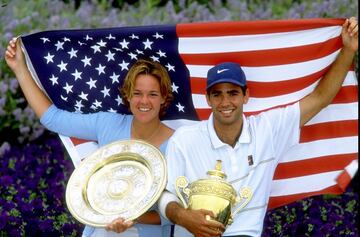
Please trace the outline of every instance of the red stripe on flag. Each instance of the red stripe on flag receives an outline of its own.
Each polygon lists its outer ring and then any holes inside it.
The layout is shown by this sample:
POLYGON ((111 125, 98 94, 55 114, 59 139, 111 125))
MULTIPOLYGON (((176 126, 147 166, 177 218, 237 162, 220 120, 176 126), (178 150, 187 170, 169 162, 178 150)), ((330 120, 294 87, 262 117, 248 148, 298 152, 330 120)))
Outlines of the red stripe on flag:
POLYGON ((196 109, 197 114, 199 119, 202 120, 207 120, 209 117, 211 113, 211 109, 196 109))
POLYGON ((345 19, 300 19, 296 20, 262 20, 254 21, 232 22, 226 22, 228 21, 220 22, 192 23, 177 24, 176 29, 177 35, 180 37, 196 37, 219 36, 225 35, 229 36, 234 35, 243 35, 260 34, 273 33, 295 31, 338 25, 342 25, 345 19))
MULTIPOLYGON (((313 192, 300 193, 298 194, 282 196, 274 197, 270 197, 268 208, 269 209, 271 209, 285 205, 295 201, 313 196, 317 195, 330 194, 339 194, 343 193, 343 189, 341 188, 337 185, 333 185, 321 190, 313 192)), ((348 180, 346 185, 350 184, 351 179, 349 180, 348 180)))
POLYGON ((345 191, 347 186, 350 182, 352 178, 346 170, 340 174, 336 179, 336 181, 339 187, 340 188, 344 191, 345 191))
POLYGON ((242 52, 220 53, 187 54, 180 54, 185 64, 192 65, 214 65, 223 62, 225 58, 227 61, 236 62, 243 66, 253 67, 256 66, 269 66, 303 62, 320 58, 327 56, 332 53, 341 48, 342 42, 340 36, 321 43, 320 43, 303 46, 288 48, 271 49, 267 50, 248 51, 242 52))
POLYGON ((342 87, 338 93, 333 100, 332 103, 333 104, 350 103, 359 101, 358 100, 358 86, 356 85, 354 86, 346 86, 342 87))
POLYGON ((341 137, 354 136, 358 136, 358 120, 347 120, 343 121, 336 121, 316 124, 304 126, 301 129, 300 139, 300 143, 310 142, 311 141, 325 139, 341 137))
POLYGON ((273 179, 276 180, 303 176, 316 174, 324 172, 327 172, 341 170, 353 161, 353 160, 357 159, 357 153, 350 154, 346 154, 325 156, 321 157, 304 160, 281 163, 277 166, 273 179))
POLYGON ((89 140, 79 139, 74 137, 70 137, 70 139, 72 142, 74 146, 89 142, 92 142, 89 140))

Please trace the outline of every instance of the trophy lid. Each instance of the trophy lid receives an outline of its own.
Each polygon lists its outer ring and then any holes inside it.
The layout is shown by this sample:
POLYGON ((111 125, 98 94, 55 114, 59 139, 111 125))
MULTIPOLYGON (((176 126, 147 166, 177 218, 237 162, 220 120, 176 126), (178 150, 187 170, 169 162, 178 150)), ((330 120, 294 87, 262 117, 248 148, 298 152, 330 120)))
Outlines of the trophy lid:
POLYGON ((208 176, 213 179, 218 179, 225 180, 227 176, 226 175, 222 170, 222 163, 221 165, 222 161, 221 160, 217 160, 217 162, 215 166, 215 169, 213 170, 209 170, 207 173, 208 176))

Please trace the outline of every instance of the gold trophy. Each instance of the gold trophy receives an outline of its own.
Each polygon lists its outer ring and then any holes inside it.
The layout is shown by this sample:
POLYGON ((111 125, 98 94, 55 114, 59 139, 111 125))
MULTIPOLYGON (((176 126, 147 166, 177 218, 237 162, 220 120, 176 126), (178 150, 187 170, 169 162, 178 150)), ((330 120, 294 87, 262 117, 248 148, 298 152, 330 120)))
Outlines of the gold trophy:
MULTIPOLYGON (((222 172, 221 161, 218 160, 214 170, 207 171, 208 179, 200 179, 190 184, 184 175, 177 178, 175 186, 176 192, 184 207, 195 210, 202 209, 210 210, 214 213, 215 217, 213 220, 223 223, 225 227, 233 222, 233 217, 242 209, 246 206, 252 197, 252 192, 250 188, 246 187, 242 187, 238 196, 235 189, 226 180, 226 174, 222 172)), ((206 218, 210 220, 210 216, 206 218)))

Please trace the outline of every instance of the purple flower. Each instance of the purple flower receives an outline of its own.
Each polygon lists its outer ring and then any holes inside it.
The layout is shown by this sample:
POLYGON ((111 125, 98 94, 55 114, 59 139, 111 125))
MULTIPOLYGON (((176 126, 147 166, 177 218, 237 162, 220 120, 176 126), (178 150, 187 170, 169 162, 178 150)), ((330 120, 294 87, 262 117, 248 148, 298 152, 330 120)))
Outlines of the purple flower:
POLYGON ((1 185, 5 186, 9 186, 13 184, 14 182, 14 181, 13 177, 12 177, 8 175, 3 175, 5 176, 0 177, 0 181, 1 185))
POLYGON ((48 219, 41 221, 39 225, 39 229, 43 232, 45 232, 52 231, 53 225, 53 220, 49 219, 48 219))

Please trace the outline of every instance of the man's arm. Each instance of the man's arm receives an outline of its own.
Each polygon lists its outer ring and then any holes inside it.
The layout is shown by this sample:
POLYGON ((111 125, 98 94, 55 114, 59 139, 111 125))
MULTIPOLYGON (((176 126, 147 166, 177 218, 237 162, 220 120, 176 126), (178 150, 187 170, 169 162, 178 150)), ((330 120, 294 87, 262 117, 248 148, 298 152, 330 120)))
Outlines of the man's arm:
POLYGON ((352 18, 346 20, 342 27, 341 36, 342 34, 343 47, 340 52, 338 56, 326 74, 319 83, 313 92, 301 100, 300 101, 300 127, 302 126, 318 113, 322 109, 331 103, 334 98, 340 89, 351 65, 353 62, 354 57, 358 48, 358 25, 356 20, 353 16, 352 18))
POLYGON ((209 220, 209 217, 215 217, 212 211, 202 209, 198 210, 185 209, 178 203, 173 201, 168 203, 166 207, 166 215, 172 222, 185 228, 195 236, 212 237, 221 236, 225 229, 222 223, 215 221, 209 220))

